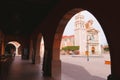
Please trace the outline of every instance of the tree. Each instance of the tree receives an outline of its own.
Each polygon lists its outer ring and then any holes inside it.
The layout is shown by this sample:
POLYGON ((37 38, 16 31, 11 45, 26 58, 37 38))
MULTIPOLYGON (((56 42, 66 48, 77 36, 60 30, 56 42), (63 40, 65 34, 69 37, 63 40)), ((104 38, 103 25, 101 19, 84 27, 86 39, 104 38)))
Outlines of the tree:
POLYGON ((109 51, 109 46, 105 46, 104 49, 104 51, 109 51))
POLYGON ((67 47, 63 47, 62 50, 68 51, 72 51, 79 50, 79 46, 65 46, 67 47))

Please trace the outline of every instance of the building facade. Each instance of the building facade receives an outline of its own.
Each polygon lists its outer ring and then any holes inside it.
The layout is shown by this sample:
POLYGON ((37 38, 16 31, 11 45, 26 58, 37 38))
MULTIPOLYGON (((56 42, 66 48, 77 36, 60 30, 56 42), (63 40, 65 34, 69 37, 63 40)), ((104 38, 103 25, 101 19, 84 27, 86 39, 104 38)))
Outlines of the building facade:
POLYGON ((60 49, 61 49, 66 46, 74 46, 74 41, 75 43, 74 39, 75 41, 74 36, 75 35, 72 35, 68 36, 63 36, 61 41, 61 45, 60 49))
POLYGON ((94 28, 93 29, 92 23, 93 25, 93 20, 88 20, 86 23, 84 20, 84 16, 79 13, 75 15, 75 24, 74 29, 75 33, 74 31, 75 41, 75 46, 80 46, 79 51, 81 56, 82 55, 86 55, 87 52, 89 55, 94 55, 92 54, 97 55, 101 54, 100 44, 99 39, 99 31, 94 28))

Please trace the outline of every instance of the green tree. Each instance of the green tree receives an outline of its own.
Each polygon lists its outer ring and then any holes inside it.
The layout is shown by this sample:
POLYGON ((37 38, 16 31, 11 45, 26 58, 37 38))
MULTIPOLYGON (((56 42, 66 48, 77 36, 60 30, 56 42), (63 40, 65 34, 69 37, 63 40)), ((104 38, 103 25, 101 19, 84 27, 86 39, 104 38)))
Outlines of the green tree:
POLYGON ((67 47, 63 47, 62 50, 68 51, 72 51, 79 50, 79 46, 65 46, 67 47))
POLYGON ((105 46, 104 49, 104 51, 109 51, 109 46, 105 46))

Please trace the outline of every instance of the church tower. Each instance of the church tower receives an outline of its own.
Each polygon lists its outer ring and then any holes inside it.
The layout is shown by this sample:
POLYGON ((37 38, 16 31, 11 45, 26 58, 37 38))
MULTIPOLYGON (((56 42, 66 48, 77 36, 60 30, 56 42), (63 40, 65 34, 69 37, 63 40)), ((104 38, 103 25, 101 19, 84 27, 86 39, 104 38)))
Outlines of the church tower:
POLYGON ((80 54, 81 55, 85 55, 86 49, 86 34, 85 25, 83 24, 85 24, 84 20, 84 16, 79 13, 75 15, 75 29, 74 27, 75 35, 75 46, 80 46, 79 50, 80 54))
POLYGON ((88 52, 87 56, 88 55, 97 55, 101 54, 100 44, 99 39, 99 34, 98 36, 99 32, 99 31, 94 28, 93 27, 93 20, 91 19, 86 22, 84 20, 84 16, 79 13, 75 15, 75 25, 74 30, 75 34, 74 32, 75 38, 75 46, 80 46, 79 51, 81 56, 82 54, 83 56, 87 54, 85 53, 88 52))

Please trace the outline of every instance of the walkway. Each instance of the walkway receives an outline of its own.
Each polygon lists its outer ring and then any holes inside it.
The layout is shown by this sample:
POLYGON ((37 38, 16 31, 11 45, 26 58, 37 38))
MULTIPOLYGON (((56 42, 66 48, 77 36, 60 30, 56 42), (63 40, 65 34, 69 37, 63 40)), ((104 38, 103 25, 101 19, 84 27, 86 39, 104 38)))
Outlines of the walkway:
POLYGON ((31 64, 31 62, 27 60, 21 60, 21 58, 19 57, 15 57, 15 59, 11 66, 11 68, 8 76, 8 80, 54 80, 52 79, 48 78, 44 78, 42 77, 42 73, 41 70, 42 72, 40 65, 36 64, 38 65, 31 64))

